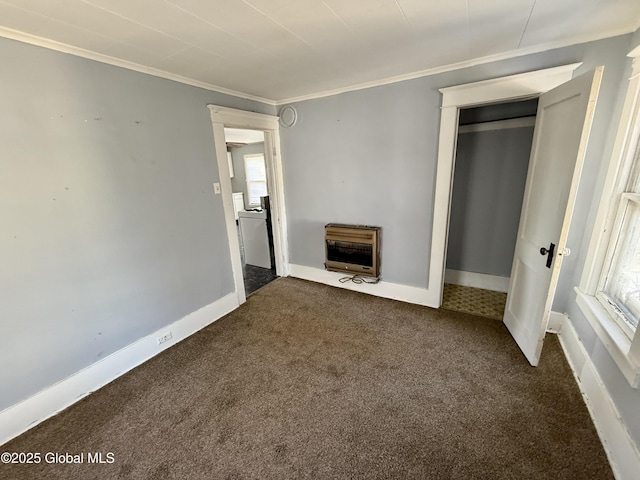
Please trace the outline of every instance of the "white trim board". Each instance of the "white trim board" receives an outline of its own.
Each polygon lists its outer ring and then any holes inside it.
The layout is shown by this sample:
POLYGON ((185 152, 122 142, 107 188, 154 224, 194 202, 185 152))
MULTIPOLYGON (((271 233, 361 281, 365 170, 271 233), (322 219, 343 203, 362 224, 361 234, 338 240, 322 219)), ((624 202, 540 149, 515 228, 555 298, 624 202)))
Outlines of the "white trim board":
POLYGON ((271 115, 211 104, 206 105, 210 110, 213 121, 219 123, 226 125, 231 128, 242 129, 279 130, 279 117, 271 115))
POLYGON ((459 108, 479 105, 507 100, 516 100, 535 97, 571 79, 575 70, 581 66, 582 62, 564 65, 545 69, 526 72, 509 76, 492 78, 472 83, 455 85, 438 89, 443 95, 442 108, 451 107, 459 108))
POLYGON ((237 295, 233 292, 212 303, 102 359, 67 378, 0 412, 0 446, 45 420, 57 414, 83 398, 182 340, 188 337, 232 311, 238 307, 237 295), (172 338, 158 346, 158 338, 170 332, 172 338))
POLYGON ((473 272, 455 270, 451 269, 446 269, 444 279, 445 283, 453 284, 457 285, 483 289, 506 293, 508 292, 510 277, 504 277, 473 272))
POLYGON ((559 340, 583 396, 610 463, 615 476, 619 480, 636 480, 640 471, 640 454, 637 447, 629 435, 613 402, 606 388, 569 318, 563 325, 559 333, 559 340))
POLYGON ((339 279, 350 275, 346 273, 332 272, 317 268, 293 264, 289 264, 289 276, 346 289, 368 294, 380 297, 387 298, 430 307, 437 308, 436 299, 428 289, 382 281, 376 284, 368 284, 366 283, 358 284, 351 282, 340 283, 339 279))
POLYGON ((548 321, 546 331, 550 333, 558 334, 566 321, 567 323, 568 319, 567 314, 551 311, 548 321))

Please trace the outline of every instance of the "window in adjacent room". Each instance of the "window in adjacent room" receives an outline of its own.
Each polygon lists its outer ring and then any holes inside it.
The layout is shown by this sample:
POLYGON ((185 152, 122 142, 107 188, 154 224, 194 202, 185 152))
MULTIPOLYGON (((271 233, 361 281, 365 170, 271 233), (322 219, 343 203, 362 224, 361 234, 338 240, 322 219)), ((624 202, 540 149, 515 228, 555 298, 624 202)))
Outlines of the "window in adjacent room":
POLYGON ((244 155, 245 168, 247 187, 247 193, 249 201, 248 205, 252 207, 260 206, 260 197, 267 195, 267 180, 264 154, 260 153, 261 154, 250 154, 244 155))

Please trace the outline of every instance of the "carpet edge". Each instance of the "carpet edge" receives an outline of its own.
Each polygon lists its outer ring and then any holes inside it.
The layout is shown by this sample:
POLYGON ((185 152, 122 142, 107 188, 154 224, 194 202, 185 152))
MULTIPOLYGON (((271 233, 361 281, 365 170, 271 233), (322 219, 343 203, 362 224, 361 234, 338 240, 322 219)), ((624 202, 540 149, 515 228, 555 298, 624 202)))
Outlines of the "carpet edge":
POLYGON ((0 412, 0 445, 4 444, 51 417, 56 415, 85 397, 176 344, 231 312, 239 306, 237 292, 233 292, 144 337, 75 373, 70 376, 11 406, 0 412), (170 332, 171 338, 159 345, 158 338, 170 332))

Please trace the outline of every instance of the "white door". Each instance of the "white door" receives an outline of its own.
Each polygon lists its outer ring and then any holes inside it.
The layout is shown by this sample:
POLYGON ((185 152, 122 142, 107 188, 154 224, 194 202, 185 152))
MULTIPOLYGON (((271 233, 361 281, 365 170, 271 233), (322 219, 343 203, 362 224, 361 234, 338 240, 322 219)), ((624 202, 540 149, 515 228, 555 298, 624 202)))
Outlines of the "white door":
POLYGON ((575 78, 542 95, 539 102, 531 154, 504 318, 504 323, 528 360, 534 366, 538 364, 561 264, 576 194, 602 75, 603 67, 599 67, 593 71, 575 78))

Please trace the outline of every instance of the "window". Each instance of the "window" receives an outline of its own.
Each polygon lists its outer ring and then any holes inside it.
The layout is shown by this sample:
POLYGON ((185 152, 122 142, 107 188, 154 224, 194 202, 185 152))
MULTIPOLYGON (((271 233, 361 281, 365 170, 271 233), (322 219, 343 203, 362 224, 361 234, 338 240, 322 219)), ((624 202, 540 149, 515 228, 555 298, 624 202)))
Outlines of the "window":
POLYGON ((258 206, 262 203, 260 197, 267 195, 267 183, 265 161, 264 154, 252 154, 244 156, 247 187, 247 193, 249 200, 249 206, 258 206))
POLYGON ((640 315, 640 45, 629 56, 633 56, 633 73, 630 80, 617 136, 589 249, 581 282, 577 292, 577 303, 634 389, 640 387, 640 334, 638 330, 640 315))
POLYGON ((606 261, 604 266, 596 296, 600 302, 617 322, 627 336, 632 339, 637 328, 640 315, 640 195, 625 193, 621 199, 616 221, 613 228, 606 261))

